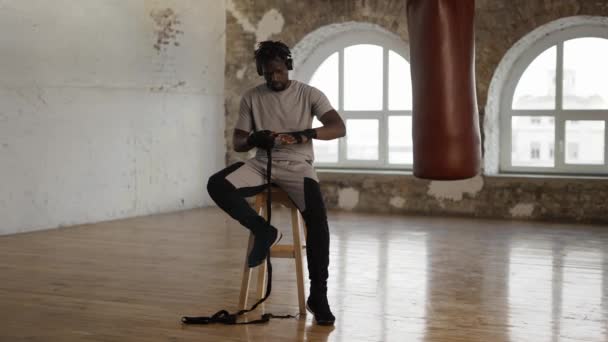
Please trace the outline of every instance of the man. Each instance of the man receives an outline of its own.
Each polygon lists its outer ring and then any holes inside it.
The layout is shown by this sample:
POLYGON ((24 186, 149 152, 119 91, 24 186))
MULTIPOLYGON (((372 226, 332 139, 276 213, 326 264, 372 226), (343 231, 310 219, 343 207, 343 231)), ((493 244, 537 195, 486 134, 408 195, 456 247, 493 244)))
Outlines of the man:
POLYGON ((267 160, 266 149, 272 149, 272 183, 282 188, 299 209, 307 225, 306 245, 310 285, 310 294, 307 300, 307 307, 313 314, 318 325, 332 325, 335 320, 327 301, 327 285, 329 258, 329 231, 325 208, 316 173, 312 165, 313 157, 312 139, 330 140, 345 136, 345 125, 322 92, 315 88, 289 78, 288 71, 292 69, 291 53, 286 45, 277 41, 263 41, 254 52, 258 73, 264 76, 265 83, 251 89, 244 94, 241 103, 239 116, 233 135, 234 150, 238 152, 246 152, 257 146, 256 158, 236 163, 210 177, 207 188, 210 195, 217 205, 254 234, 254 245, 248 257, 249 267, 254 267, 262 263, 268 255, 270 247, 280 239, 281 235, 276 228, 271 226, 251 208, 244 198, 258 193, 266 189, 266 170, 267 160), (311 129, 313 116, 323 123, 322 127, 311 129))

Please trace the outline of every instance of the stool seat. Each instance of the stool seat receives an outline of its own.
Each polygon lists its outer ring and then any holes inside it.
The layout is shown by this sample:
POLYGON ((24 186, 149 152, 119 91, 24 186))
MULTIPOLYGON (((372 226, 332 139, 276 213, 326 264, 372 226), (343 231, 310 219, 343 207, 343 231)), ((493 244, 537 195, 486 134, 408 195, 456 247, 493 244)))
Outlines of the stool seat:
MULTIPOLYGON (((305 252, 305 245, 302 244, 302 234, 306 235, 306 231, 301 214, 289 197, 287 193, 278 187, 272 185, 271 192, 271 196, 272 204, 281 204, 290 209, 291 215, 293 239, 293 244, 279 244, 272 247, 270 251, 271 258, 289 258, 294 259, 296 270, 296 277, 298 292, 299 313, 306 314, 305 302, 303 266, 303 255, 305 252)), ((239 309, 246 309, 249 290, 251 271, 247 263, 247 257, 253 245, 254 238, 253 234, 250 234, 248 248, 245 257, 239 301, 239 309)), ((256 268, 258 268, 257 297, 259 299, 263 298, 266 289, 267 267, 266 261, 256 268)), ((267 219, 266 205, 267 191, 266 190, 256 195, 254 204, 256 212, 267 219)))
MULTIPOLYGON (((273 204, 280 204, 288 208, 293 208, 297 209, 291 200, 286 192, 277 186, 272 185, 271 190, 271 198, 273 204)), ((261 207, 265 212, 266 206, 267 190, 266 190, 256 195, 255 200, 255 207, 256 211, 262 215, 259 211, 261 207)), ((263 215, 266 217, 266 214, 263 215)))

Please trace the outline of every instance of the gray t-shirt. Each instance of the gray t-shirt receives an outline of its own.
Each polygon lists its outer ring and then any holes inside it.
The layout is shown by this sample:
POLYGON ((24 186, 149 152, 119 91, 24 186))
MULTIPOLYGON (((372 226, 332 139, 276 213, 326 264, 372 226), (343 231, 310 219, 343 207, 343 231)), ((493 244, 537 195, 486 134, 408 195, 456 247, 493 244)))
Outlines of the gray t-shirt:
MULTIPOLYGON (((265 130, 269 130, 279 133, 301 131, 312 127, 313 116, 320 118, 333 108, 325 95, 318 89, 298 81, 292 80, 289 87, 282 91, 271 91, 264 83, 247 91, 242 97, 239 115, 235 128, 248 132, 265 130)), ((286 145, 280 145, 273 148, 273 160, 314 160, 312 140, 302 144, 286 145)), ((266 152, 258 148, 256 158, 265 158, 266 152)))

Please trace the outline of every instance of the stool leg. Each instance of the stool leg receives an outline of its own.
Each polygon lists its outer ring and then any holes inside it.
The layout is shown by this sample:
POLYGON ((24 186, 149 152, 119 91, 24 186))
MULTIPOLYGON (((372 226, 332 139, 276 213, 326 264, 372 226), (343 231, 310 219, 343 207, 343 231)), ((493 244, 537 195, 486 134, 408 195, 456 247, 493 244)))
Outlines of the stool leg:
POLYGON ((267 283, 266 284, 267 278, 267 265, 265 260, 258 268, 257 293, 257 297, 258 299, 262 299, 264 297, 267 283))
MULTIPOLYGON (((253 233, 250 233, 248 243, 247 253, 246 251, 241 285, 241 289, 239 297, 239 310, 246 309, 248 297, 250 284, 251 270, 248 266, 248 256, 253 246, 254 242, 254 237, 253 233)), ((265 198, 263 194, 258 194, 255 199, 254 207, 256 211, 259 215, 262 215, 264 211, 264 206, 265 198)))
POLYGON ((239 298, 239 304, 238 306, 239 310, 247 309, 246 308, 250 283, 250 279, 251 271, 249 267, 247 261, 249 252, 253 246, 254 238, 253 234, 250 233, 247 251, 245 255, 245 259, 242 278, 240 295, 239 298))
POLYGON ((299 308, 300 314, 306 314, 305 303, 305 297, 304 280, 303 269, 302 250, 303 250, 301 241, 302 219, 297 209, 292 208, 291 212, 292 220, 293 240, 293 244, 295 260, 297 283, 298 294, 299 308))
MULTIPOLYGON (((265 260, 258 268, 257 292, 257 299, 263 298, 266 290, 266 286, 267 264, 265 260)), ((258 213, 266 219, 268 218, 268 214, 265 209, 265 204, 266 199, 265 195, 263 196, 259 196, 260 199, 259 204, 258 213)))

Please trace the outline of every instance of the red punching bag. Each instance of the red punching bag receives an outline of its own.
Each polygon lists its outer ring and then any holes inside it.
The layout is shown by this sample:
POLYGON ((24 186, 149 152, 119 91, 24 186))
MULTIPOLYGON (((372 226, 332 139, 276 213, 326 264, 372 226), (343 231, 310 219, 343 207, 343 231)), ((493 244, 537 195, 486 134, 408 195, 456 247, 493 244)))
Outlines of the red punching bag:
POLYGON ((407 0, 407 14, 410 43, 410 58, 413 99, 413 125, 414 175, 421 178, 441 180, 452 180, 470 178, 479 173, 481 158, 479 123, 475 86, 474 53, 474 0, 407 0))

